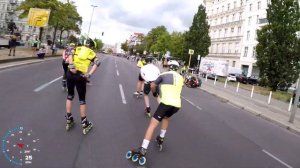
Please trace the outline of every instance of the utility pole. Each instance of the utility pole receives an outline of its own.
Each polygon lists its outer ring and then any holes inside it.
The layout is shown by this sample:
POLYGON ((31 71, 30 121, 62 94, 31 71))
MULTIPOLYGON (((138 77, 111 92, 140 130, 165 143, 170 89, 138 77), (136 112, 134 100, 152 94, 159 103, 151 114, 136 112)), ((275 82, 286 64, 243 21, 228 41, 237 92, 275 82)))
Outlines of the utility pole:
POLYGON ((93 8, 90 22, 87 36, 89 37, 90 29, 92 21, 94 10, 95 7, 99 7, 95 5, 91 5, 93 8))

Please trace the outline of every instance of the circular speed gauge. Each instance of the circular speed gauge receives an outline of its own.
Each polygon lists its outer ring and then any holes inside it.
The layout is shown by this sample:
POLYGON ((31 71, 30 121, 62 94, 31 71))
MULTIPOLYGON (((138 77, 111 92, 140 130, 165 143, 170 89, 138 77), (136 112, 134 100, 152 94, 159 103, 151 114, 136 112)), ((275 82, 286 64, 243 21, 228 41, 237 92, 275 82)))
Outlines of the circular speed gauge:
POLYGON ((22 127, 16 127, 6 132, 5 136, 2 140, 2 152, 7 160, 12 163, 12 164, 21 166, 33 164, 34 158, 40 150, 39 149, 39 139, 35 137, 32 131, 33 130, 27 130, 22 127))

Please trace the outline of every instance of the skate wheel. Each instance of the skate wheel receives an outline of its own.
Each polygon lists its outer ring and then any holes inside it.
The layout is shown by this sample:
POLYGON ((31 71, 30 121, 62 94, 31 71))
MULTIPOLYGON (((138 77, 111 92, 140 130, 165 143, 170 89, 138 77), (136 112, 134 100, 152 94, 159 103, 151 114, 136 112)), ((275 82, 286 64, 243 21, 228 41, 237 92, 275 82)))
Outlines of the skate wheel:
POLYGON ((144 156, 140 158, 139 161, 139 165, 143 166, 143 164, 144 166, 146 162, 146 158, 144 156))
POLYGON ((131 159, 132 155, 132 151, 128 151, 126 154, 126 159, 131 159))
POLYGON ((131 159, 132 159, 133 162, 137 162, 139 160, 139 156, 140 155, 136 154, 134 155, 133 155, 131 159))

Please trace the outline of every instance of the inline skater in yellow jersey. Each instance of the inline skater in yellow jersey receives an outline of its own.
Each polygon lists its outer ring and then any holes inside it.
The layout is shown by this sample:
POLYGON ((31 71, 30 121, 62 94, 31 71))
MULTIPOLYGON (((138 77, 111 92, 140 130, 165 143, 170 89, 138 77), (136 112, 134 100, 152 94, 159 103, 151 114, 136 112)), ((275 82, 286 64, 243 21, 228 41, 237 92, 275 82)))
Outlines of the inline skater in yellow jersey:
POLYGON ((146 162, 146 152, 154 131, 162 120, 160 135, 155 138, 161 150, 162 150, 162 145, 169 123, 169 118, 178 111, 181 107, 181 93, 183 85, 183 78, 180 74, 176 72, 178 70, 179 66, 178 62, 172 61, 169 65, 169 71, 161 74, 155 81, 151 83, 151 91, 155 91, 157 86, 160 85, 160 97, 161 95, 160 103, 155 113, 150 122, 147 130, 144 137, 141 147, 135 150, 128 151, 126 154, 126 159, 131 159, 135 162, 138 161, 140 165, 144 165, 146 162))
POLYGON ((85 44, 85 46, 80 46, 76 48, 72 59, 69 59, 69 69, 67 73, 67 80, 68 94, 66 104, 66 108, 67 116, 66 114, 67 124, 66 129, 69 130, 73 126, 74 122, 71 111, 72 107, 72 101, 74 97, 74 91, 75 85, 77 90, 79 98, 80 106, 81 123, 83 128, 83 134, 88 133, 93 126, 92 122, 88 121, 86 115, 86 103, 85 99, 86 93, 86 82, 100 65, 100 62, 97 57, 95 52, 91 48, 95 47, 96 43, 92 40, 88 39, 85 44), (88 68, 91 63, 94 63, 91 69, 88 73, 88 68))
MULTIPOLYGON (((138 81, 137 83, 136 92, 134 92, 134 95, 138 96, 143 94, 144 80, 141 76, 141 73, 139 73, 138 81)), ((141 57, 138 62, 137 65, 138 68, 141 68, 146 64, 145 59, 144 57, 141 57)))

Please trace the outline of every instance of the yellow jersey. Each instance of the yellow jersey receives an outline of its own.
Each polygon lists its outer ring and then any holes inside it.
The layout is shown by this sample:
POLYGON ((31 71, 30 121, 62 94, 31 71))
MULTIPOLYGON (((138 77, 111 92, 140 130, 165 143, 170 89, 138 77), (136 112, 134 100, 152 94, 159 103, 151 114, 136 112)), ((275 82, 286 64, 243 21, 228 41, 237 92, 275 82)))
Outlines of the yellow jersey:
POLYGON ((76 48, 73 58, 73 65, 75 66, 76 70, 83 72, 81 73, 86 73, 88 72, 88 68, 90 64, 96 57, 96 53, 92 50, 90 48, 83 46, 81 46, 76 48))

